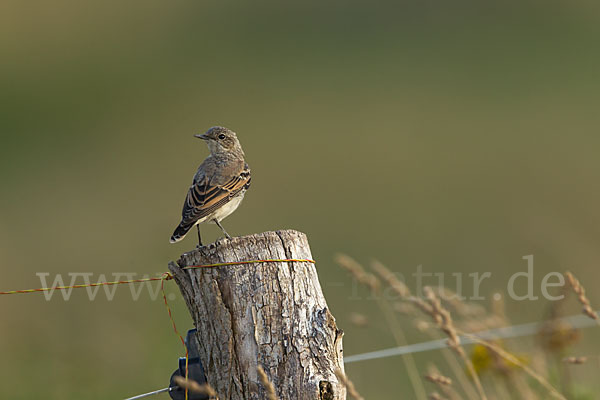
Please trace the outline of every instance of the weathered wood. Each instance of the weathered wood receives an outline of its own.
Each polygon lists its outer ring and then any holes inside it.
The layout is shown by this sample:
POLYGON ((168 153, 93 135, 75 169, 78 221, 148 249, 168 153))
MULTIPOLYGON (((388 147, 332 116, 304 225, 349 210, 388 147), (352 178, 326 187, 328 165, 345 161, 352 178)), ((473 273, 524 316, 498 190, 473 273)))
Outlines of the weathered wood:
POLYGON ((319 283, 315 264, 303 262, 263 263, 182 270, 186 266, 263 259, 312 259, 306 235, 293 229, 222 240, 183 255, 178 262, 169 265, 197 327, 200 355, 209 383, 215 388, 221 399, 266 399, 265 390, 258 377, 257 366, 262 366, 276 389, 280 399, 308 400, 340 400, 346 398, 346 390, 333 373, 336 368, 343 371, 342 332, 337 329, 334 318, 328 308, 319 283))

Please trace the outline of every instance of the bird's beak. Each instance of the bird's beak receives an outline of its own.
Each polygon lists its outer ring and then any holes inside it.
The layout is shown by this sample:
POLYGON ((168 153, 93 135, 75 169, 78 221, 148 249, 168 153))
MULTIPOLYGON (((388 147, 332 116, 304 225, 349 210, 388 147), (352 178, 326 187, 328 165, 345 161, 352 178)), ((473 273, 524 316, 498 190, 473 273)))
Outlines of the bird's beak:
POLYGON ((205 134, 195 134, 194 136, 203 140, 208 141, 210 138, 205 134))

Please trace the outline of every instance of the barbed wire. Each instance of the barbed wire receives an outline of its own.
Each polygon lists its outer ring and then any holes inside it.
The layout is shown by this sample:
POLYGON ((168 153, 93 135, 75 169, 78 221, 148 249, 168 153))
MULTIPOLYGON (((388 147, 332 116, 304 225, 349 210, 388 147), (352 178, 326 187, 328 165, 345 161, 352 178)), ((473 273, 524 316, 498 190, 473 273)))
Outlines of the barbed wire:
MULTIPOLYGON (((161 290, 166 308, 175 333, 179 338, 185 349, 185 379, 188 380, 188 370, 189 356, 188 349, 182 336, 179 332, 174 321, 170 307, 168 303, 164 287, 164 282, 175 278, 170 272, 165 272, 159 277, 155 277, 138 279, 121 281, 101 282, 64 286, 59 286, 20 290, 0 291, 0 295, 23 294, 27 294, 45 292, 57 290, 64 290, 102 286, 139 283, 161 280, 161 290)), ((193 269, 241 265, 257 263, 290 262, 300 262, 317 263, 311 259, 260 259, 258 260, 253 260, 197 265, 182 267, 182 269, 187 270, 193 269)), ((128 398, 127 400, 133 400, 152 396, 158 394, 171 391, 171 387, 162 389, 128 398)), ((185 388, 185 399, 188 400, 188 388, 185 388)))
MULTIPOLYGON (((140 283, 154 281, 161 281, 170 280, 174 278, 172 274, 168 272, 164 272, 160 277, 154 277, 137 279, 120 281, 102 282, 64 286, 55 286, 55 287, 5 291, 0 291, 0 295, 25 294, 40 292, 45 292, 57 290, 63 290, 83 288, 124 284, 140 283)), ((317 263, 313 260, 309 259, 264 259, 260 260, 254 260, 208 264, 187 266, 182 268, 183 270, 228 266, 249 264, 256 263, 289 262, 302 262, 317 263)))

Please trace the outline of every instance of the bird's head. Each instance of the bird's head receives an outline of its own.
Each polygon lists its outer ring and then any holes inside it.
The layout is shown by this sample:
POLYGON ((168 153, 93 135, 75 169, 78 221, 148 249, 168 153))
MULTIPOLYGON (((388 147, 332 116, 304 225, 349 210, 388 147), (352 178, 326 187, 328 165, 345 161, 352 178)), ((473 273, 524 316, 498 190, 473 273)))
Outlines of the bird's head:
POLYGON ((239 141, 237 138, 236 133, 224 127, 216 126, 211 128, 203 134, 196 134, 194 136, 203 140, 206 142, 211 154, 228 153, 237 154, 242 156, 244 155, 239 141))

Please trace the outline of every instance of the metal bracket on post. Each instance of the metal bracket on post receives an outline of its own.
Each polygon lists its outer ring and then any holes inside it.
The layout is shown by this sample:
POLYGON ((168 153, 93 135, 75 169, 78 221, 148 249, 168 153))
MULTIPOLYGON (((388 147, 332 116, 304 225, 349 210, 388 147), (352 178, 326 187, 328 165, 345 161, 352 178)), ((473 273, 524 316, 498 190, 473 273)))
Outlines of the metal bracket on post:
MULTIPOLYGON (((186 335, 185 344, 188 350, 188 379, 196 382, 200 385, 206 384, 206 378, 202 363, 201 362, 199 357, 198 346, 196 335, 196 329, 190 329, 186 335)), ((177 376, 185 377, 186 371, 186 357, 179 357, 179 367, 171 376, 169 387, 169 394, 172 400, 185 400, 185 390, 179 387, 175 382, 174 378, 177 376)), ((209 400, 208 396, 204 394, 194 393, 188 390, 188 400, 209 400)))

